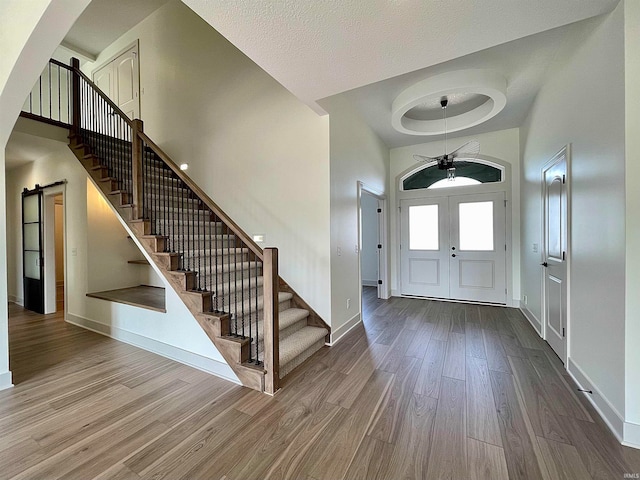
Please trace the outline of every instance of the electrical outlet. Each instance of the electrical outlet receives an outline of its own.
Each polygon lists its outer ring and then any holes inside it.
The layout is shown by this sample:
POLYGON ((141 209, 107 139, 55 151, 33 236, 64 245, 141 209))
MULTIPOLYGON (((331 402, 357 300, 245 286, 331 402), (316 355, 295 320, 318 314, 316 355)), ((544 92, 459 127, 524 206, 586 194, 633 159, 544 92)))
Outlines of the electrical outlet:
POLYGON ((342 250, 340 246, 338 246, 337 249, 337 256, 341 256, 342 254, 342 250))
POLYGON ((71 251, 71 256, 77 256, 77 248, 72 248, 71 251))
POLYGON ((537 243, 533 243, 532 248, 533 253, 538 253, 539 247, 537 243))
POLYGON ((359 254, 359 247, 356 243, 355 248, 355 253, 356 255, 359 254))
POLYGON ((528 297, 527 295, 523 295, 523 301, 526 306, 528 303, 528 297))
POLYGON ((346 308, 349 309, 350 309, 350 304, 351 300, 349 299, 347 299, 346 302, 346 308))

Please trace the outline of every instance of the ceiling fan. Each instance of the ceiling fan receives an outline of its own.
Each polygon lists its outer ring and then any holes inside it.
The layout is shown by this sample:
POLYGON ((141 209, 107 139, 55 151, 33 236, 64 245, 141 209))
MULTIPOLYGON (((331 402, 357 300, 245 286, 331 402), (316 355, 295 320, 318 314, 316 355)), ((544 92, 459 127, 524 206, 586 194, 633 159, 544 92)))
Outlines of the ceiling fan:
POLYGON ((416 154, 412 156, 418 161, 427 162, 437 162, 438 168, 447 171, 447 178, 454 181, 456 166, 461 166, 468 163, 460 160, 463 159, 473 161, 479 155, 480 146, 478 140, 471 140, 452 152, 447 153, 447 139, 446 116, 446 111, 448 104, 448 99, 444 97, 439 101, 443 112, 445 143, 444 149, 445 153, 439 156, 431 157, 416 154))

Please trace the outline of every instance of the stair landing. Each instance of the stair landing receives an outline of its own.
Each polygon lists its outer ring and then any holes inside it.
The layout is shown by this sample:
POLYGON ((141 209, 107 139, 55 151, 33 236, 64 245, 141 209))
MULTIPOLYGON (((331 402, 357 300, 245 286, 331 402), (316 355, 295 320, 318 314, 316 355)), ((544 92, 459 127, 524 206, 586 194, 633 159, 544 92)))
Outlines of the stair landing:
POLYGON ((85 296, 104 300, 138 307, 156 311, 166 313, 166 308, 165 289, 161 287, 150 286, 146 285, 142 285, 134 287, 130 287, 98 292, 87 293, 85 296))

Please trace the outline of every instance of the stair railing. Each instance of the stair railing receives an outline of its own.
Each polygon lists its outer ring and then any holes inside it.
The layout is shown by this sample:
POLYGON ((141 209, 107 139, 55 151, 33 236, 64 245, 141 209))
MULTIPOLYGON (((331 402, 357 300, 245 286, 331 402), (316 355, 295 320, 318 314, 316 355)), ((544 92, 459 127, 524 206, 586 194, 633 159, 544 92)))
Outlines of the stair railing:
MULTIPOLYGON (((272 394, 279 388, 278 255, 276 248, 262 249, 160 148, 144 133, 142 120, 132 120, 80 70, 79 61, 74 58, 70 68, 52 59, 33 90, 49 92, 64 91, 57 103, 44 111, 39 99, 37 112, 32 108, 23 112, 25 116, 69 127, 80 143, 89 146, 107 172, 106 181, 111 181, 132 209, 133 219, 149 222, 152 234, 164 238, 165 252, 178 259, 178 270, 185 272, 187 290, 201 293, 205 300, 203 304, 210 313, 227 319, 221 332, 247 344, 246 363, 265 370, 265 391, 272 394), (61 73, 65 81, 51 82, 61 73), (58 108, 61 112, 56 119, 54 113, 58 108), (47 110, 51 115, 42 115, 47 110)), ((33 106, 33 94, 26 101, 33 106)), ((38 98, 51 98, 50 94, 38 98)))

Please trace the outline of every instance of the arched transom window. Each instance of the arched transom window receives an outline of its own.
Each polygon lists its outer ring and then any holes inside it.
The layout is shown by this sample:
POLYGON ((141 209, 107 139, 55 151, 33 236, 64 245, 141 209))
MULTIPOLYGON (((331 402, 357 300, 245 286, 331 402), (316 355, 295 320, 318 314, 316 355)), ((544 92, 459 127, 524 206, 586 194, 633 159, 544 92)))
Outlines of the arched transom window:
POLYGON ((440 170, 435 162, 426 166, 406 177, 402 182, 402 190, 431 189, 499 182, 503 181, 504 169, 497 166, 476 160, 475 162, 465 161, 456 162, 455 179, 451 180, 447 179, 447 170, 440 170))

